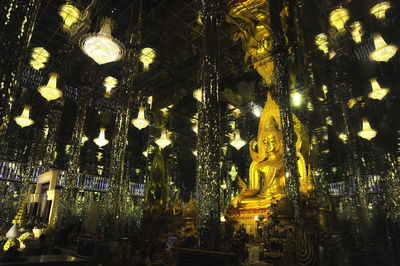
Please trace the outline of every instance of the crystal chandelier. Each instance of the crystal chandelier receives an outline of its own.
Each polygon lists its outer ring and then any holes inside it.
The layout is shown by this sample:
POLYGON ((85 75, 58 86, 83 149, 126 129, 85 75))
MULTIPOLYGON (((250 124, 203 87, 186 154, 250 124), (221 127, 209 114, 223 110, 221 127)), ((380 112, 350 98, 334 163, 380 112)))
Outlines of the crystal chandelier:
POLYGON ((240 135, 240 131, 237 129, 236 129, 234 134, 234 138, 230 141, 230 145, 231 145, 237 149, 238 150, 242 148, 247 142, 241 139, 240 135))
POLYGON ((118 83, 117 79, 111 76, 107 76, 109 77, 106 77, 103 83, 103 84, 106 88, 105 97, 110 97, 111 93, 111 91, 118 83))
POLYGON ((167 134, 166 130, 163 130, 161 135, 160 138, 156 139, 155 143, 163 149, 167 146, 171 144, 172 142, 167 134))
POLYGON ((67 1, 67 3, 61 6, 59 10, 59 14, 62 18, 64 22, 63 26, 63 30, 65 31, 69 31, 72 25, 79 21, 80 16, 80 12, 79 9, 72 4, 71 1, 67 1))
POLYGON ((57 82, 58 74, 53 72, 54 73, 50 73, 50 78, 47 84, 48 85, 41 86, 38 88, 38 92, 48 101, 54 100, 59 98, 63 95, 62 91, 57 88, 57 82))
POLYGON ((352 37, 354 41, 354 42, 359 43, 362 41, 363 31, 361 22, 357 21, 355 21, 350 27, 352 28, 351 35, 352 33, 352 37))
POLYGON ((100 132, 98 138, 96 138, 93 140, 97 146, 102 147, 108 144, 109 142, 105 137, 105 130, 107 129, 103 128, 100 128, 100 132))
POLYGON ((48 58, 50 55, 48 51, 42 47, 37 47, 32 50, 30 64, 33 69, 38 70, 45 67, 45 64, 48 60, 48 58))
POLYGON ((379 84, 375 78, 370 80, 372 89, 372 92, 369 93, 368 96, 373 99, 382 100, 383 96, 384 98, 386 94, 387 94, 389 90, 386 88, 381 88, 379 84))
POLYGON ((122 44, 111 36, 111 18, 105 18, 102 25, 101 30, 97 33, 91 33, 84 36, 81 42, 81 48, 85 54, 86 54, 94 60, 100 65, 120 60, 124 53, 124 48, 122 44))
POLYGON ((145 119, 144 112, 145 108, 142 106, 140 106, 139 109, 138 116, 137 118, 132 120, 132 124, 137 128, 140 130, 147 127, 150 123, 149 120, 145 119))
POLYGON ((238 173, 236 169, 236 166, 233 164, 232 163, 231 169, 228 173, 231 177, 232 181, 233 181, 235 180, 237 175, 238 175, 238 173))
POLYGON ((140 60, 143 64, 143 71, 148 71, 149 69, 149 65, 154 62, 154 57, 155 59, 156 55, 155 51, 151 48, 150 48, 146 47, 148 48, 143 48, 141 51, 140 60))
POLYGON ((377 4, 371 8, 370 13, 374 15, 379 20, 384 20, 385 18, 386 10, 390 8, 391 6, 390 2, 386 2, 386 1, 377 4))
POLYGON ((327 35, 323 33, 321 33, 317 35, 314 40, 316 45, 319 47, 317 48, 325 53, 323 54, 327 54, 329 51, 328 46, 327 35))
POLYGON ((373 129, 371 128, 369 123, 368 120, 364 119, 362 122, 362 130, 358 132, 358 136, 359 136, 365 139, 370 140, 376 136, 377 132, 373 129))
POLYGON ((395 55, 397 51, 397 47, 394 45, 387 45, 387 44, 380 34, 375 34, 374 37, 375 50, 370 54, 370 59, 372 60, 382 62, 380 61, 387 62, 395 55))
POLYGON ((343 32, 345 23, 349 20, 349 15, 347 9, 341 8, 339 8, 331 12, 329 17, 330 25, 336 28, 339 32, 343 32))
POLYGON ((22 128, 34 124, 34 122, 33 120, 29 118, 30 112, 30 106, 26 105, 25 104, 24 109, 21 115, 14 118, 15 122, 22 128))

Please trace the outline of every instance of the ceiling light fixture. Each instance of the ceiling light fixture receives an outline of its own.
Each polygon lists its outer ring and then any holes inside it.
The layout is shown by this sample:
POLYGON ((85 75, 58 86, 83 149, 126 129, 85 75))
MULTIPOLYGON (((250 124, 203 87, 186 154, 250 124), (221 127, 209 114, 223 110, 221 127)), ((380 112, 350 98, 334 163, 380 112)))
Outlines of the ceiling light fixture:
POLYGON ((397 51, 397 47, 394 45, 387 45, 387 44, 380 34, 375 34, 374 37, 375 50, 370 54, 370 59, 375 61, 382 62, 388 62, 390 58, 391 58, 395 55, 397 51))
POLYGON ((370 80, 372 89, 372 92, 369 93, 368 96, 369 97, 373 99, 380 100, 387 94, 389 90, 386 88, 381 88, 379 84, 375 78, 374 78, 370 80))
POLYGON ((105 97, 109 98, 111 94, 111 90, 118 84, 118 80, 115 78, 111 76, 109 76, 105 78, 103 84, 105 87, 106 88, 105 97))
POLYGON ((58 74, 53 72, 51 74, 50 72, 50 77, 48 82, 47 85, 41 86, 38 88, 38 92, 48 101, 56 100, 57 99, 63 96, 63 95, 62 91, 57 88, 57 84, 58 74))
POLYGON ((31 55, 31 59, 30 64, 33 69, 38 70, 45 67, 45 63, 47 62, 50 55, 48 51, 42 47, 37 47, 33 49, 31 55))
POLYGON ((321 33, 317 35, 314 40, 316 45, 317 45, 319 50, 323 51, 324 54, 327 54, 329 51, 328 46, 327 35, 323 33, 321 33))
POLYGON ((78 21, 80 17, 80 12, 78 8, 73 5, 71 1, 67 1, 67 3, 61 6, 59 10, 59 14, 62 18, 64 22, 63 27, 62 27, 64 31, 69 31, 72 25, 78 22, 78 21))
POLYGON ((351 35, 352 33, 352 37, 355 43, 361 43, 363 34, 363 31, 361 22, 357 21, 355 21, 350 27, 352 28, 351 35))
POLYGON ((110 18, 104 18, 100 31, 97 33, 91 33, 84 36, 81 42, 81 47, 82 51, 94 60, 94 61, 100 65, 108 63, 117 61, 121 59, 124 53, 124 48, 122 44, 117 40, 113 38, 111 34, 112 26, 112 22, 110 18))
POLYGON ((347 9, 341 8, 337 8, 331 12, 329 17, 330 25, 334 27, 341 33, 345 32, 344 31, 344 27, 345 23, 349 20, 349 14, 347 9))
POLYGON ((362 119, 362 130, 358 132, 358 136, 365 139, 370 140, 376 136, 377 132, 373 129, 371 127, 368 121, 369 120, 364 119, 363 121, 362 119))
POLYGON ((143 64, 143 71, 148 71, 149 69, 149 65, 154 62, 154 57, 155 59, 156 55, 155 51, 151 48, 150 48, 146 47, 148 48, 143 48, 141 51, 140 60, 143 64))
POLYGON ((138 117, 132 120, 132 124, 137 128, 140 130, 147 127, 150 123, 149 120, 145 119, 144 113, 145 109, 143 106, 140 106, 139 108, 138 117))
POLYGON ((234 138, 230 141, 230 145, 231 145, 237 149, 238 150, 239 150, 247 143, 246 141, 241 139, 240 133, 239 129, 236 129, 234 134, 234 138))
POLYGON ((26 105, 25 104, 24 109, 21 115, 14 118, 15 122, 22 128, 26 127, 31 125, 35 123, 34 122, 33 120, 29 118, 30 114, 30 106, 26 105))
POLYGON ((386 10, 390 8, 391 6, 390 2, 386 2, 386 1, 377 4, 371 8, 370 13, 374 15, 379 20, 385 20, 386 10))
POLYGON ((94 142, 98 147, 102 147, 108 144, 109 142, 105 137, 105 132, 106 128, 100 128, 100 132, 98 138, 96 138, 93 140, 94 142))
POLYGON ((167 134, 167 131, 165 130, 163 130, 161 134, 160 138, 156 139, 155 143, 163 149, 167 146, 171 144, 172 142, 167 134))

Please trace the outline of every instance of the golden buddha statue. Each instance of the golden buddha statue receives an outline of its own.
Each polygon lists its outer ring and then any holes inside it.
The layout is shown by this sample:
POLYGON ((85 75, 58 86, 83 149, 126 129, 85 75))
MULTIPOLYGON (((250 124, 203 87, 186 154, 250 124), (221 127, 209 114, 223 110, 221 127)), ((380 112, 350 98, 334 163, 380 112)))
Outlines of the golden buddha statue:
MULTIPOLYGON (((241 189, 240 193, 231 201, 232 205, 241 209, 262 209, 266 208, 273 202, 285 197, 285 172, 282 145, 282 134, 280 130, 280 119, 279 108, 268 93, 268 98, 262 113, 260 121, 257 140, 258 152, 254 151, 254 140, 251 141, 249 146, 250 154, 253 160, 250 166, 249 173, 249 187, 239 176, 239 185, 241 189)), ((301 152, 303 138, 308 144, 306 134, 303 127, 297 118, 294 115, 295 131, 297 135, 296 150, 298 158, 298 162, 300 190, 303 195, 307 195, 313 190, 310 178, 310 174, 307 174, 307 169, 305 159, 301 152)))

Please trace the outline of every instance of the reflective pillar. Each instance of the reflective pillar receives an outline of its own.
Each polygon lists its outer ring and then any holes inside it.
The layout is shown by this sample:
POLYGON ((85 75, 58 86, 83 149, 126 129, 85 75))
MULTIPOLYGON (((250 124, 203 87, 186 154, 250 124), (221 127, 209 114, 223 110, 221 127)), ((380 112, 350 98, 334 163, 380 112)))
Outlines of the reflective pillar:
POLYGON ((197 223, 199 234, 199 247, 205 249, 217 250, 219 245, 220 209, 220 149, 221 145, 220 130, 219 86, 219 33, 221 21, 221 9, 219 1, 207 0, 201 0, 201 20, 203 24, 203 38, 200 75, 202 94, 202 100, 198 105, 198 123, 197 146, 198 151, 197 162, 196 185, 197 206, 199 210, 197 223))

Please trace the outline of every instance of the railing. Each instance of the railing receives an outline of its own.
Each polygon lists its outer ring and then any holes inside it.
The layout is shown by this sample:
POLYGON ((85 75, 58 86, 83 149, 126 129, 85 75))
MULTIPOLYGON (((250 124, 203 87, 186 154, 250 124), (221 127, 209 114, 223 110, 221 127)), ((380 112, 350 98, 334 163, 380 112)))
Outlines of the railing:
MULTIPOLYGON (((101 192, 107 192, 109 184, 109 178, 79 173, 78 177, 75 184, 76 188, 86 190, 101 192)), ((21 174, 24 164, 16 162, 0 161, 0 180, 4 180, 17 182, 21 182, 21 174)), ((144 196, 144 184, 142 183, 129 182, 129 193, 131 196, 142 197, 144 196)), ((37 181, 37 177, 43 172, 43 167, 39 166, 34 166, 31 182, 35 183, 37 181)), ((65 178, 66 172, 63 170, 58 170, 57 185, 63 187, 65 184, 65 178)))
MULTIPOLYGON (((367 176, 364 176, 366 184, 367 189, 367 193, 378 193, 381 191, 380 184, 380 176, 378 175, 371 175, 367 176)), ((345 193, 345 182, 343 181, 339 181, 341 182, 337 182, 328 184, 328 188, 329 192, 330 195, 336 197, 343 196, 345 193)), ((354 184, 351 184, 349 188, 349 193, 352 194, 354 193, 354 184)))

